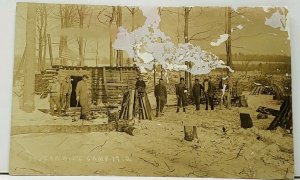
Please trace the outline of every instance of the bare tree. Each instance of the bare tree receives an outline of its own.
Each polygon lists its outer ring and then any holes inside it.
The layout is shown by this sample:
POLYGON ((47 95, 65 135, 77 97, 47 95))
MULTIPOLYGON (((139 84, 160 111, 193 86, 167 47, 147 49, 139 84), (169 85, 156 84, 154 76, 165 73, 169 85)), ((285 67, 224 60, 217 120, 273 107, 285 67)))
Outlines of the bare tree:
POLYGON ((113 55, 113 51, 112 44, 113 38, 112 27, 113 23, 116 19, 116 15, 117 11, 115 6, 111 7, 111 11, 108 13, 104 14, 108 19, 105 21, 102 20, 100 16, 102 16, 100 15, 106 11, 106 8, 101 10, 101 12, 100 10, 97 16, 99 22, 105 25, 107 25, 106 22, 108 22, 109 28, 110 44, 109 42, 110 55, 110 59, 109 57, 110 62, 110 66, 112 66, 113 55))
POLYGON ((132 21, 131 26, 132 24, 131 31, 133 31, 135 27, 135 15, 138 9, 134 7, 131 8, 127 7, 128 11, 130 12, 132 21))
POLYGON ((35 48, 36 42, 36 4, 32 3, 28 3, 27 11, 26 32, 26 48, 24 76, 24 87, 23 106, 23 110, 28 113, 33 112, 35 108, 34 99, 35 77, 35 72, 32 67, 35 67, 36 59, 35 53, 36 47, 35 48))
MULTIPOLYGON (((119 5, 117 8, 117 17, 116 22, 117 28, 121 26, 122 26, 122 9, 119 5)), ((117 55, 116 53, 117 57, 116 64, 118 66, 123 66, 123 51, 121 50, 117 50, 117 55)))
POLYGON ((46 38, 47 30, 47 16, 46 5, 44 4, 40 4, 37 8, 37 12, 38 16, 37 18, 38 24, 37 22, 38 40, 38 67, 39 71, 43 71, 45 68, 46 49, 47 37, 46 38))
MULTIPOLYGON (((60 5, 59 11, 61 24, 61 29, 72 27, 76 19, 74 5, 60 5)), ((63 49, 67 47, 68 45, 68 37, 66 35, 62 35, 60 38, 59 51, 59 57, 62 58, 62 55, 63 49)), ((62 62, 61 63, 62 65, 62 62)))
MULTIPOLYGON (((79 5, 81 6, 77 6, 77 10, 79 18, 79 27, 82 31, 83 28, 83 24, 85 15, 85 6, 83 5, 79 5)), ((82 34, 81 34, 78 39, 79 56, 80 58, 80 65, 83 66, 84 64, 84 59, 83 55, 84 51, 83 44, 83 39, 82 34)))

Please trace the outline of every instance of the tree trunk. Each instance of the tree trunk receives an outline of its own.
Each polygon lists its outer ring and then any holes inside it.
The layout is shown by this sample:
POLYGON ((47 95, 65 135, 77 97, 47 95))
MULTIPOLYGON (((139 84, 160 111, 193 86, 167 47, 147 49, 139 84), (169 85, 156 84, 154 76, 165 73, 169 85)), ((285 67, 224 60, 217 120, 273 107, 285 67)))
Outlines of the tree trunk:
POLYGON ((135 27, 135 16, 136 8, 132 8, 131 11, 132 24, 131 31, 133 31, 135 27))
POLYGON ((110 18, 109 25, 109 31, 110 41, 109 45, 110 53, 110 67, 112 67, 113 53, 112 43, 113 39, 112 28, 112 24, 115 18, 115 7, 112 7, 112 14, 110 18))
MULTIPOLYGON (((227 66, 231 66, 232 64, 232 59, 231 55, 232 57, 231 48, 231 18, 232 8, 230 7, 226 7, 225 13, 226 15, 225 27, 226 25, 225 33, 229 35, 229 36, 227 40, 225 46, 226 44, 226 52, 227 66)), ((227 69, 227 74, 230 73, 229 69, 227 69)))
POLYGON ((53 56, 52 49, 51 38, 50 34, 47 34, 48 44, 49 50, 50 62, 51 68, 53 65, 53 56))
MULTIPOLYGON (((117 61, 116 65, 117 67, 120 66, 122 67, 123 65, 123 51, 121 50, 117 50, 117 61)), ((119 5, 117 8, 118 17, 117 15, 117 22, 116 24, 118 29, 121 25, 122 27, 122 9, 119 5)))
POLYGON ((36 42, 36 4, 32 3, 29 3, 27 9, 26 33, 26 57, 25 61, 24 80, 24 88, 23 105, 23 109, 24 111, 29 113, 35 111, 34 98, 35 76, 36 58, 35 54, 36 46, 35 48, 36 42))
POLYGON ((47 42, 47 11, 46 6, 47 5, 43 4, 44 21, 44 25, 43 40, 43 49, 44 47, 43 51, 42 64, 41 63, 42 69, 43 70, 45 70, 46 62, 47 42))
MULTIPOLYGON (((188 25, 189 17, 190 9, 189 7, 185 7, 184 10, 185 14, 184 15, 185 22, 184 27, 184 37, 185 43, 186 43, 190 42, 188 40, 188 25)), ((185 73, 185 77, 186 83, 188 86, 189 90, 192 89, 191 77, 191 73, 190 73, 186 71, 185 73)), ((189 62, 185 62, 185 65, 187 65, 187 69, 190 69, 191 67, 191 63, 189 62)))
POLYGON ((39 20, 38 31, 38 70, 41 71, 43 70, 43 61, 42 63, 43 59, 43 34, 44 22, 44 18, 43 5, 40 5, 39 8, 39 18, 40 22, 39 20))
MULTIPOLYGON (((83 49, 84 49, 83 46, 83 38, 80 34, 78 42, 79 48, 79 49, 80 65, 83 66, 84 64, 83 49)), ((83 30, 84 14, 84 9, 83 5, 80 5, 80 8, 78 8, 79 22, 79 27, 82 31, 83 30)))

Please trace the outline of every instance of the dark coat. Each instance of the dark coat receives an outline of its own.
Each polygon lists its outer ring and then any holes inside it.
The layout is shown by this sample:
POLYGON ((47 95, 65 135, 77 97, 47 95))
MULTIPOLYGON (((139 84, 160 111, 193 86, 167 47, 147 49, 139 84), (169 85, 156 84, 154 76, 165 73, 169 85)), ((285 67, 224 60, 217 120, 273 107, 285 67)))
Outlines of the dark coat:
POLYGON ((200 84, 194 84, 193 89, 192 88, 193 97, 197 98, 200 97, 201 97, 201 93, 203 90, 203 86, 200 84))
POLYGON ((203 85, 203 90, 204 94, 210 95, 210 96, 214 95, 215 88, 213 84, 212 85, 211 81, 207 80, 204 80, 203 85))
POLYGON ((184 96, 187 94, 183 91, 187 90, 187 88, 185 84, 177 84, 176 87, 176 95, 180 96, 184 96))
POLYGON ((156 98, 160 99, 161 100, 166 100, 167 98, 167 90, 165 85, 159 84, 155 86, 154 94, 156 98))

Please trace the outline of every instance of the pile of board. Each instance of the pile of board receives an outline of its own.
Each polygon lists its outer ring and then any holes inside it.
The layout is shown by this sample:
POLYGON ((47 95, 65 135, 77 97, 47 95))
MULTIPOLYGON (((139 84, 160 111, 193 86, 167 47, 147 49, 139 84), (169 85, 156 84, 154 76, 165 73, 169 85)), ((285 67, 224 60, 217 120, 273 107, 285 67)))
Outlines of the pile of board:
POLYGON ((136 117, 139 119, 145 119, 152 120, 153 116, 151 110, 151 106, 148 98, 147 93, 140 94, 135 90, 131 90, 125 93, 124 92, 119 119, 130 120, 131 120, 136 117))
POLYGON ((287 97, 281 106, 279 111, 276 115, 276 116, 267 129, 269 130, 273 130, 277 128, 279 126, 283 128, 284 129, 289 129, 291 130, 293 125, 292 122, 292 97, 290 96, 288 97, 287 97))
POLYGON ((285 94, 283 90, 278 84, 274 83, 270 86, 256 85, 252 90, 250 93, 250 95, 262 95, 260 94, 269 95, 273 95, 273 99, 276 100, 282 100, 284 98, 285 94))

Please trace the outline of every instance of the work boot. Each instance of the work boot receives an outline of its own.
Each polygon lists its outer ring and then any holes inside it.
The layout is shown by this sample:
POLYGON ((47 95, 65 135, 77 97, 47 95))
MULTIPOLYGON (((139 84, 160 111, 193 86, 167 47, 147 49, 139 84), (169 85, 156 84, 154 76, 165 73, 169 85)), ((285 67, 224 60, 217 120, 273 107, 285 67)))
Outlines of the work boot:
POLYGON ((180 112, 179 111, 179 108, 178 107, 176 113, 180 112))

